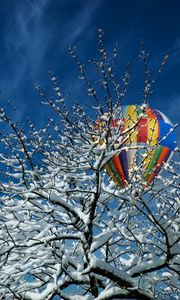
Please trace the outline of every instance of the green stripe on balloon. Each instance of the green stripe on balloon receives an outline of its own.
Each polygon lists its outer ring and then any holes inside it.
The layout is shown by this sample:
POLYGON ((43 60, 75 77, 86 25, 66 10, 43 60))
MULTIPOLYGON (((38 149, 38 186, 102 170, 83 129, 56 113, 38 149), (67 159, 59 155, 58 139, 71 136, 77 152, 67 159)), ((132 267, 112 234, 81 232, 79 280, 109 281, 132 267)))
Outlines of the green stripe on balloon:
POLYGON ((147 172, 145 174, 145 178, 144 178, 146 182, 148 180, 150 175, 151 175, 153 168, 155 167, 159 157, 163 149, 163 146, 159 145, 155 147, 155 150, 154 155, 150 162, 147 172))
POLYGON ((139 116, 142 112, 142 111, 141 107, 137 105, 136 107, 137 115, 139 116))

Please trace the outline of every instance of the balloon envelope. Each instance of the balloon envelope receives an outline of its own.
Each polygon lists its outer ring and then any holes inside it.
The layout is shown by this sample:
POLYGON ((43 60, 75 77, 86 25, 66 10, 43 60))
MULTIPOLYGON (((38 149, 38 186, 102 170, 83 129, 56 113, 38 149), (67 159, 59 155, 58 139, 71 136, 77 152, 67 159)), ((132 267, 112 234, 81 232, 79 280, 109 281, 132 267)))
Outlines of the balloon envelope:
MULTIPOLYGON (((115 127, 120 129, 120 133, 127 132, 128 137, 123 144, 119 146, 119 153, 111 158, 105 166, 106 171, 113 179, 120 188, 124 187, 129 183, 139 174, 146 184, 150 184, 156 175, 161 171, 164 164, 170 157, 175 147, 175 141, 176 141, 172 123, 169 120, 162 112, 148 107, 143 108, 137 105, 130 105, 122 107, 122 113, 121 118, 114 119, 110 123, 111 130, 115 127), (123 126, 119 126, 119 120, 123 121, 123 126)), ((98 127, 102 127, 105 122, 102 117, 98 122, 98 127)))

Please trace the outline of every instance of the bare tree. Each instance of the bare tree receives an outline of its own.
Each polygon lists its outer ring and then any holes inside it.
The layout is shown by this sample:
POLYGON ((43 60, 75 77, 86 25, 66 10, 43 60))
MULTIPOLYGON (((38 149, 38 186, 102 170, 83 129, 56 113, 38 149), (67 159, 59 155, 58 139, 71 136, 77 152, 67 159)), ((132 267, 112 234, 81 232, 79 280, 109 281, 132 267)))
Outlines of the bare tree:
MULTIPOLYGON (((94 104, 86 112, 78 103, 68 112, 56 76, 50 71, 50 76, 55 94, 53 99, 49 99, 39 86, 36 87, 43 99, 43 103, 50 107, 54 115, 45 128, 38 130, 30 121, 28 130, 17 126, 2 108, 0 118, 8 128, 1 135, 1 148, 0 161, 1 165, 0 232, 0 299, 11 299, 42 300, 52 299, 56 296, 64 300, 79 299, 95 300, 116 299, 178 299, 179 253, 179 219, 178 162, 171 161, 165 165, 165 171, 148 187, 144 187, 142 172, 138 172, 130 184, 121 190, 107 175, 104 168, 108 160, 114 156, 118 151, 122 151, 124 143, 136 126, 135 123, 127 132, 122 132, 121 121, 115 131, 110 125, 113 118, 121 115, 122 102, 127 90, 130 79, 130 69, 129 64, 121 81, 118 83, 113 69, 117 52, 116 46, 109 57, 104 44, 102 30, 98 30, 98 42, 99 58, 89 62, 95 65, 98 76, 97 82, 91 83, 87 77, 85 67, 77 57, 73 48, 69 50, 80 72, 80 77, 86 85, 88 95, 92 97, 94 104), (104 123, 105 130, 101 130, 95 123, 97 118, 101 117, 106 116, 104 123), (88 116, 93 114, 94 120, 88 116)), ((144 92, 144 105, 147 105, 155 79, 151 80, 151 75, 147 65, 147 55, 142 46, 141 57, 144 62, 146 78, 144 92)), ((161 65, 159 73, 164 65, 164 59, 161 65)))

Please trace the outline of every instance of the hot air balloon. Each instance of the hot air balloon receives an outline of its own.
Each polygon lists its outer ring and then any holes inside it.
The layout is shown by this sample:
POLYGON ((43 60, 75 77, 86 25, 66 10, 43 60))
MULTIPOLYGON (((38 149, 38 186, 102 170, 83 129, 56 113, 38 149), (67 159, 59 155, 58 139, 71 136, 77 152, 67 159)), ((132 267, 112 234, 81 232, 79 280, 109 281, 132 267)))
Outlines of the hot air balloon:
MULTIPOLYGON (((108 126, 110 129, 110 135, 112 135, 114 130, 119 130, 120 135, 128 136, 123 143, 123 144, 116 141, 116 149, 119 148, 118 154, 114 155, 105 165, 105 169, 110 176, 121 189, 132 182, 135 177, 139 174, 146 186, 151 183, 155 177, 162 169, 164 165, 170 158, 175 147, 175 141, 176 141, 172 123, 169 120, 163 113, 159 111, 146 106, 144 107, 137 105, 130 105, 122 107, 121 117, 120 116, 110 120, 107 127, 108 113, 98 119, 96 125, 101 132, 105 131, 107 134, 108 126)), ((103 139, 100 139, 100 144, 103 144, 103 139)))

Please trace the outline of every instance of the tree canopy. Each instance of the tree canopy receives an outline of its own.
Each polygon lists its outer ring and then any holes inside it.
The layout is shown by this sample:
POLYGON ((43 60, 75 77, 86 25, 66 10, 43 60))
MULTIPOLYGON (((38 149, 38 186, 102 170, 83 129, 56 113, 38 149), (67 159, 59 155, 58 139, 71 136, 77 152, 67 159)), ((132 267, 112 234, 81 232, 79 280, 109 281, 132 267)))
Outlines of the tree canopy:
MULTIPOLYGON (((44 128, 37 129, 30 120, 27 127, 19 127, 2 107, 0 117, 5 129, 1 134, 1 145, 0 162, 1 166, 0 231, 0 299, 13 299, 38 300, 57 299, 73 300, 148 299, 178 299, 179 287, 179 164, 176 158, 164 164, 164 171, 160 174, 147 186, 143 178, 143 164, 132 170, 134 176, 129 184, 120 189, 105 170, 106 163, 117 153, 130 146, 124 143, 133 134, 138 122, 134 124, 127 130, 122 130, 123 119, 115 129, 110 126, 112 119, 121 115, 122 109, 130 80, 130 66, 128 65, 124 75, 118 81, 114 72, 114 66, 117 53, 117 46, 109 55, 104 45, 102 30, 98 30, 98 58, 90 60, 98 77, 97 82, 91 82, 86 73, 86 68, 78 58, 74 49, 70 48, 69 51, 79 70, 80 78, 86 85, 86 94, 93 99, 87 110, 76 103, 70 109, 67 105, 56 76, 50 71, 50 77, 54 95, 50 99, 40 86, 35 85, 42 98, 42 102, 52 110, 52 117, 44 128), (106 112, 105 131, 96 126, 97 119, 103 117, 106 112)), ((147 55, 142 43, 140 53, 145 69, 145 80, 142 110, 149 105, 153 85, 156 79, 151 79, 147 61, 147 55)), ((167 59, 166 55, 157 73, 160 73, 167 59)), ((178 156, 178 147, 174 149, 178 156)))

